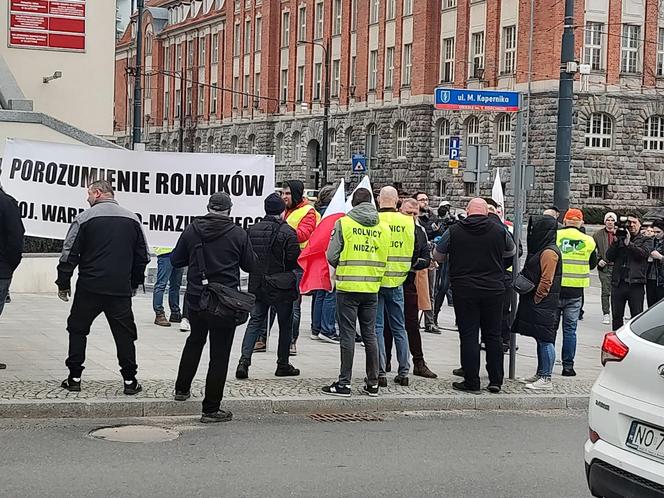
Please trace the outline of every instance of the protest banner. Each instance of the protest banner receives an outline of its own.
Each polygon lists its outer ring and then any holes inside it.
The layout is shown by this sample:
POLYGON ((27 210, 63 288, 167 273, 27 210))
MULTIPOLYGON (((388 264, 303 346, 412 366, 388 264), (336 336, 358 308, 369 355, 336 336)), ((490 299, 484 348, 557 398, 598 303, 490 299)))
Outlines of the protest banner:
POLYGON ((143 225, 149 244, 153 246, 173 247, 181 233, 194 217, 206 214, 209 195, 221 191, 228 193, 234 202, 231 216, 238 225, 247 228, 263 216, 263 199, 274 191, 274 160, 273 156, 220 154, 155 152, 134 151, 12 139, 7 139, 0 178, 4 190, 18 200, 27 236, 64 239, 70 224, 80 212, 88 208, 86 189, 90 182, 99 179, 108 180, 115 190, 115 197, 119 204, 137 214, 143 225))

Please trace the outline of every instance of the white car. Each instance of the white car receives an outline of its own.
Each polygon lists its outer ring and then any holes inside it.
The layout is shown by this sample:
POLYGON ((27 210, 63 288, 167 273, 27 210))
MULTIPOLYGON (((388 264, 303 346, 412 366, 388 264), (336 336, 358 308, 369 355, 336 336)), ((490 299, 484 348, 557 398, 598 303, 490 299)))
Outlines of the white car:
POLYGON ((636 497, 641 498, 664 497, 664 300, 634 319, 617 332, 607 334, 604 339, 601 356, 604 367, 592 390, 589 409, 589 439, 585 445, 585 461, 588 484, 592 494, 597 497, 636 497))

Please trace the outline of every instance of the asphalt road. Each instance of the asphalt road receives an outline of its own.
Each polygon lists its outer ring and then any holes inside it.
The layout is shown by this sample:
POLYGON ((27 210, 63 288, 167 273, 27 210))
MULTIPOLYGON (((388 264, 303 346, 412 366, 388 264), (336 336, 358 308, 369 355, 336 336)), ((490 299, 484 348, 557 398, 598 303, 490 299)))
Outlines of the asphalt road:
POLYGON ((416 497, 587 497, 582 449, 587 429, 585 412, 508 413, 484 412, 449 412, 434 414, 389 414, 381 421, 347 423, 316 422, 302 416, 238 417, 231 423, 205 427, 192 418, 144 419, 127 421, 109 420, 41 420, 22 421, 0 420, 0 497, 188 497, 197 496, 222 497, 287 496, 308 497, 393 496, 416 497), (120 443, 93 439, 87 434, 93 429, 123 423, 150 424, 180 431, 177 440, 157 443, 120 443))

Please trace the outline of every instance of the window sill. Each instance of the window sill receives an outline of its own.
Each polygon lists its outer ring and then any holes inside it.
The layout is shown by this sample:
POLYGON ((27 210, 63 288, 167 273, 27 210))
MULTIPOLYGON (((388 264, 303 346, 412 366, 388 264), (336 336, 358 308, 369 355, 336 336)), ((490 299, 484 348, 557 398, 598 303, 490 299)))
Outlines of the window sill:
POLYGON ((631 78, 642 77, 644 73, 640 72, 622 72, 618 74, 620 78, 631 78))

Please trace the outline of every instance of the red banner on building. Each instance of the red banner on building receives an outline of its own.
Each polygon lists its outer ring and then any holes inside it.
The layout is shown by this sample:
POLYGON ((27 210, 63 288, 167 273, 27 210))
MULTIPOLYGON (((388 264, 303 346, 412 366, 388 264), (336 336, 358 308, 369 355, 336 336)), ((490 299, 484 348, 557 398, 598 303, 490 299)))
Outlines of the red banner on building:
POLYGON ((86 0, 10 0, 9 31, 9 46, 16 48, 46 48, 79 51, 85 51, 85 30, 86 0))

